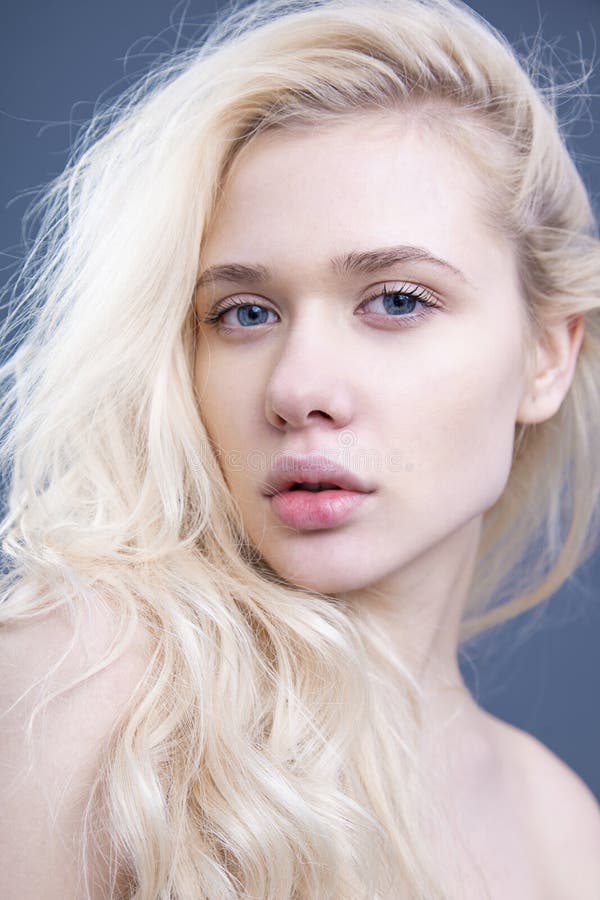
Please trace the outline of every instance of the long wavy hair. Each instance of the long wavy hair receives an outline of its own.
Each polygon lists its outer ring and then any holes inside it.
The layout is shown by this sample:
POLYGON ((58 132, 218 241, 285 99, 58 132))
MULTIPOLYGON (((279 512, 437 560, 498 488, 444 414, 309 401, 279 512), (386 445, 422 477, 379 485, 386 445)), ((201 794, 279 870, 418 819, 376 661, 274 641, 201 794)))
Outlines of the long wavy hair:
MULTIPOLYGON (((515 244, 530 338, 566 315, 584 315, 585 332, 572 385, 558 412, 548 422, 516 426, 512 470, 503 495, 487 513, 461 632, 463 641, 549 598, 591 553, 597 540, 600 473, 595 456, 600 440, 600 245, 588 195, 569 153, 557 113, 560 90, 539 80, 539 58, 520 59, 504 38, 466 6, 452 0, 257 0, 246 7, 229 6, 193 46, 172 54, 89 122, 65 170, 45 191, 32 212, 39 226, 12 288, 12 310, 2 333, 10 352, 2 367, 1 460, 5 483, 1 622, 24 622, 57 609, 69 613, 75 647, 84 611, 103 605, 114 615, 114 639, 105 657, 77 675, 77 684, 125 653, 140 626, 151 640, 147 669, 113 728, 87 809, 82 873, 98 826, 108 835, 111 894, 143 900, 198 898, 412 898, 438 900, 446 894, 425 834, 436 807, 419 755, 420 686, 373 621, 336 597, 306 591, 277 576, 251 546, 206 432, 192 384, 196 331, 193 298, 201 251, 228 169, 242 147, 266 129, 311 127, 368 111, 421 109, 484 177, 488 192, 484 215, 515 244)), ((48 691, 35 707, 32 720, 52 698, 48 691)))

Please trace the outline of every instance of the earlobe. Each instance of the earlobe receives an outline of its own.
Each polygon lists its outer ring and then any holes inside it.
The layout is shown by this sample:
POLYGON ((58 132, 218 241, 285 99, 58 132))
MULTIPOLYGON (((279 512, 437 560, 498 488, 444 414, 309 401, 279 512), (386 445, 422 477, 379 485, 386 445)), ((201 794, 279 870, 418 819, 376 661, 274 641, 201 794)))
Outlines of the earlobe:
POLYGON ((583 315, 569 317, 556 325, 547 327, 543 336, 539 338, 535 348, 535 367, 518 409, 517 422, 525 424, 540 423, 552 417, 559 409, 572 383, 578 356, 584 334, 585 321, 583 315))

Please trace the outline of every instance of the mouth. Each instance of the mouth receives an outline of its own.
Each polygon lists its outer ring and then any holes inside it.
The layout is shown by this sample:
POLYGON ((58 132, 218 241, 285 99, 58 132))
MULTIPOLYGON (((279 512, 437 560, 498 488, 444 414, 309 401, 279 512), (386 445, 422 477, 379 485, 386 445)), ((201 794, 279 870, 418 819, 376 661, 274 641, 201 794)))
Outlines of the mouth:
POLYGON ((309 531, 331 529, 340 525, 350 518, 353 512, 364 503, 372 493, 349 489, 327 482, 314 483, 296 482, 272 495, 268 498, 273 512, 280 522, 298 530, 309 531))
POLYGON ((333 490, 337 491, 344 490, 339 485, 324 482, 315 484, 313 484, 306 482, 292 484, 287 490, 290 491, 307 491, 312 493, 316 493, 333 490))
POLYGON ((294 528, 305 530, 331 528, 345 522, 358 507, 366 502, 375 491, 376 486, 348 468, 337 464, 325 456, 314 454, 303 456, 284 456, 278 458, 263 485, 263 491, 273 513, 279 521, 294 528))

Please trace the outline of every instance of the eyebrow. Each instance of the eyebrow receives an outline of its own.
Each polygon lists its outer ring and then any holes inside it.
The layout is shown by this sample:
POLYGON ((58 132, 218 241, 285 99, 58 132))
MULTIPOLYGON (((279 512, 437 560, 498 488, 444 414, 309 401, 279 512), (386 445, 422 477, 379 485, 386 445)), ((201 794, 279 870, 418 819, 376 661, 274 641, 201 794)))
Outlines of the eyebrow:
MULTIPOLYGON (((329 259, 330 266, 337 274, 370 273, 399 263, 412 262, 423 262, 432 264, 452 274, 468 285, 468 280, 463 272, 447 261, 436 256, 426 249, 410 245, 400 245, 361 251, 353 251, 329 259)), ((270 280, 271 276, 269 270, 261 264, 224 263, 208 267, 200 276, 196 283, 196 289, 220 281, 237 283, 242 282, 261 284, 270 280)))

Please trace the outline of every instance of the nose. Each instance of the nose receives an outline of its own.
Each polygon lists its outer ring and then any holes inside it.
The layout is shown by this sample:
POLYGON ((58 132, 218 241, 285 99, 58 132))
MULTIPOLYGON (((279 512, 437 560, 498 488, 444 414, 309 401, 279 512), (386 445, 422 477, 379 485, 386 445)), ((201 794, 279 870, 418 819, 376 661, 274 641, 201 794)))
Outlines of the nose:
POLYGON ((305 428, 312 423, 316 425, 328 423, 331 428, 344 428, 352 421, 353 413, 350 372, 357 364, 345 355, 333 330, 326 327, 323 318, 307 316, 303 322, 298 321, 282 339, 278 355, 267 384, 265 398, 265 414, 268 422, 278 429, 286 431, 305 428))

